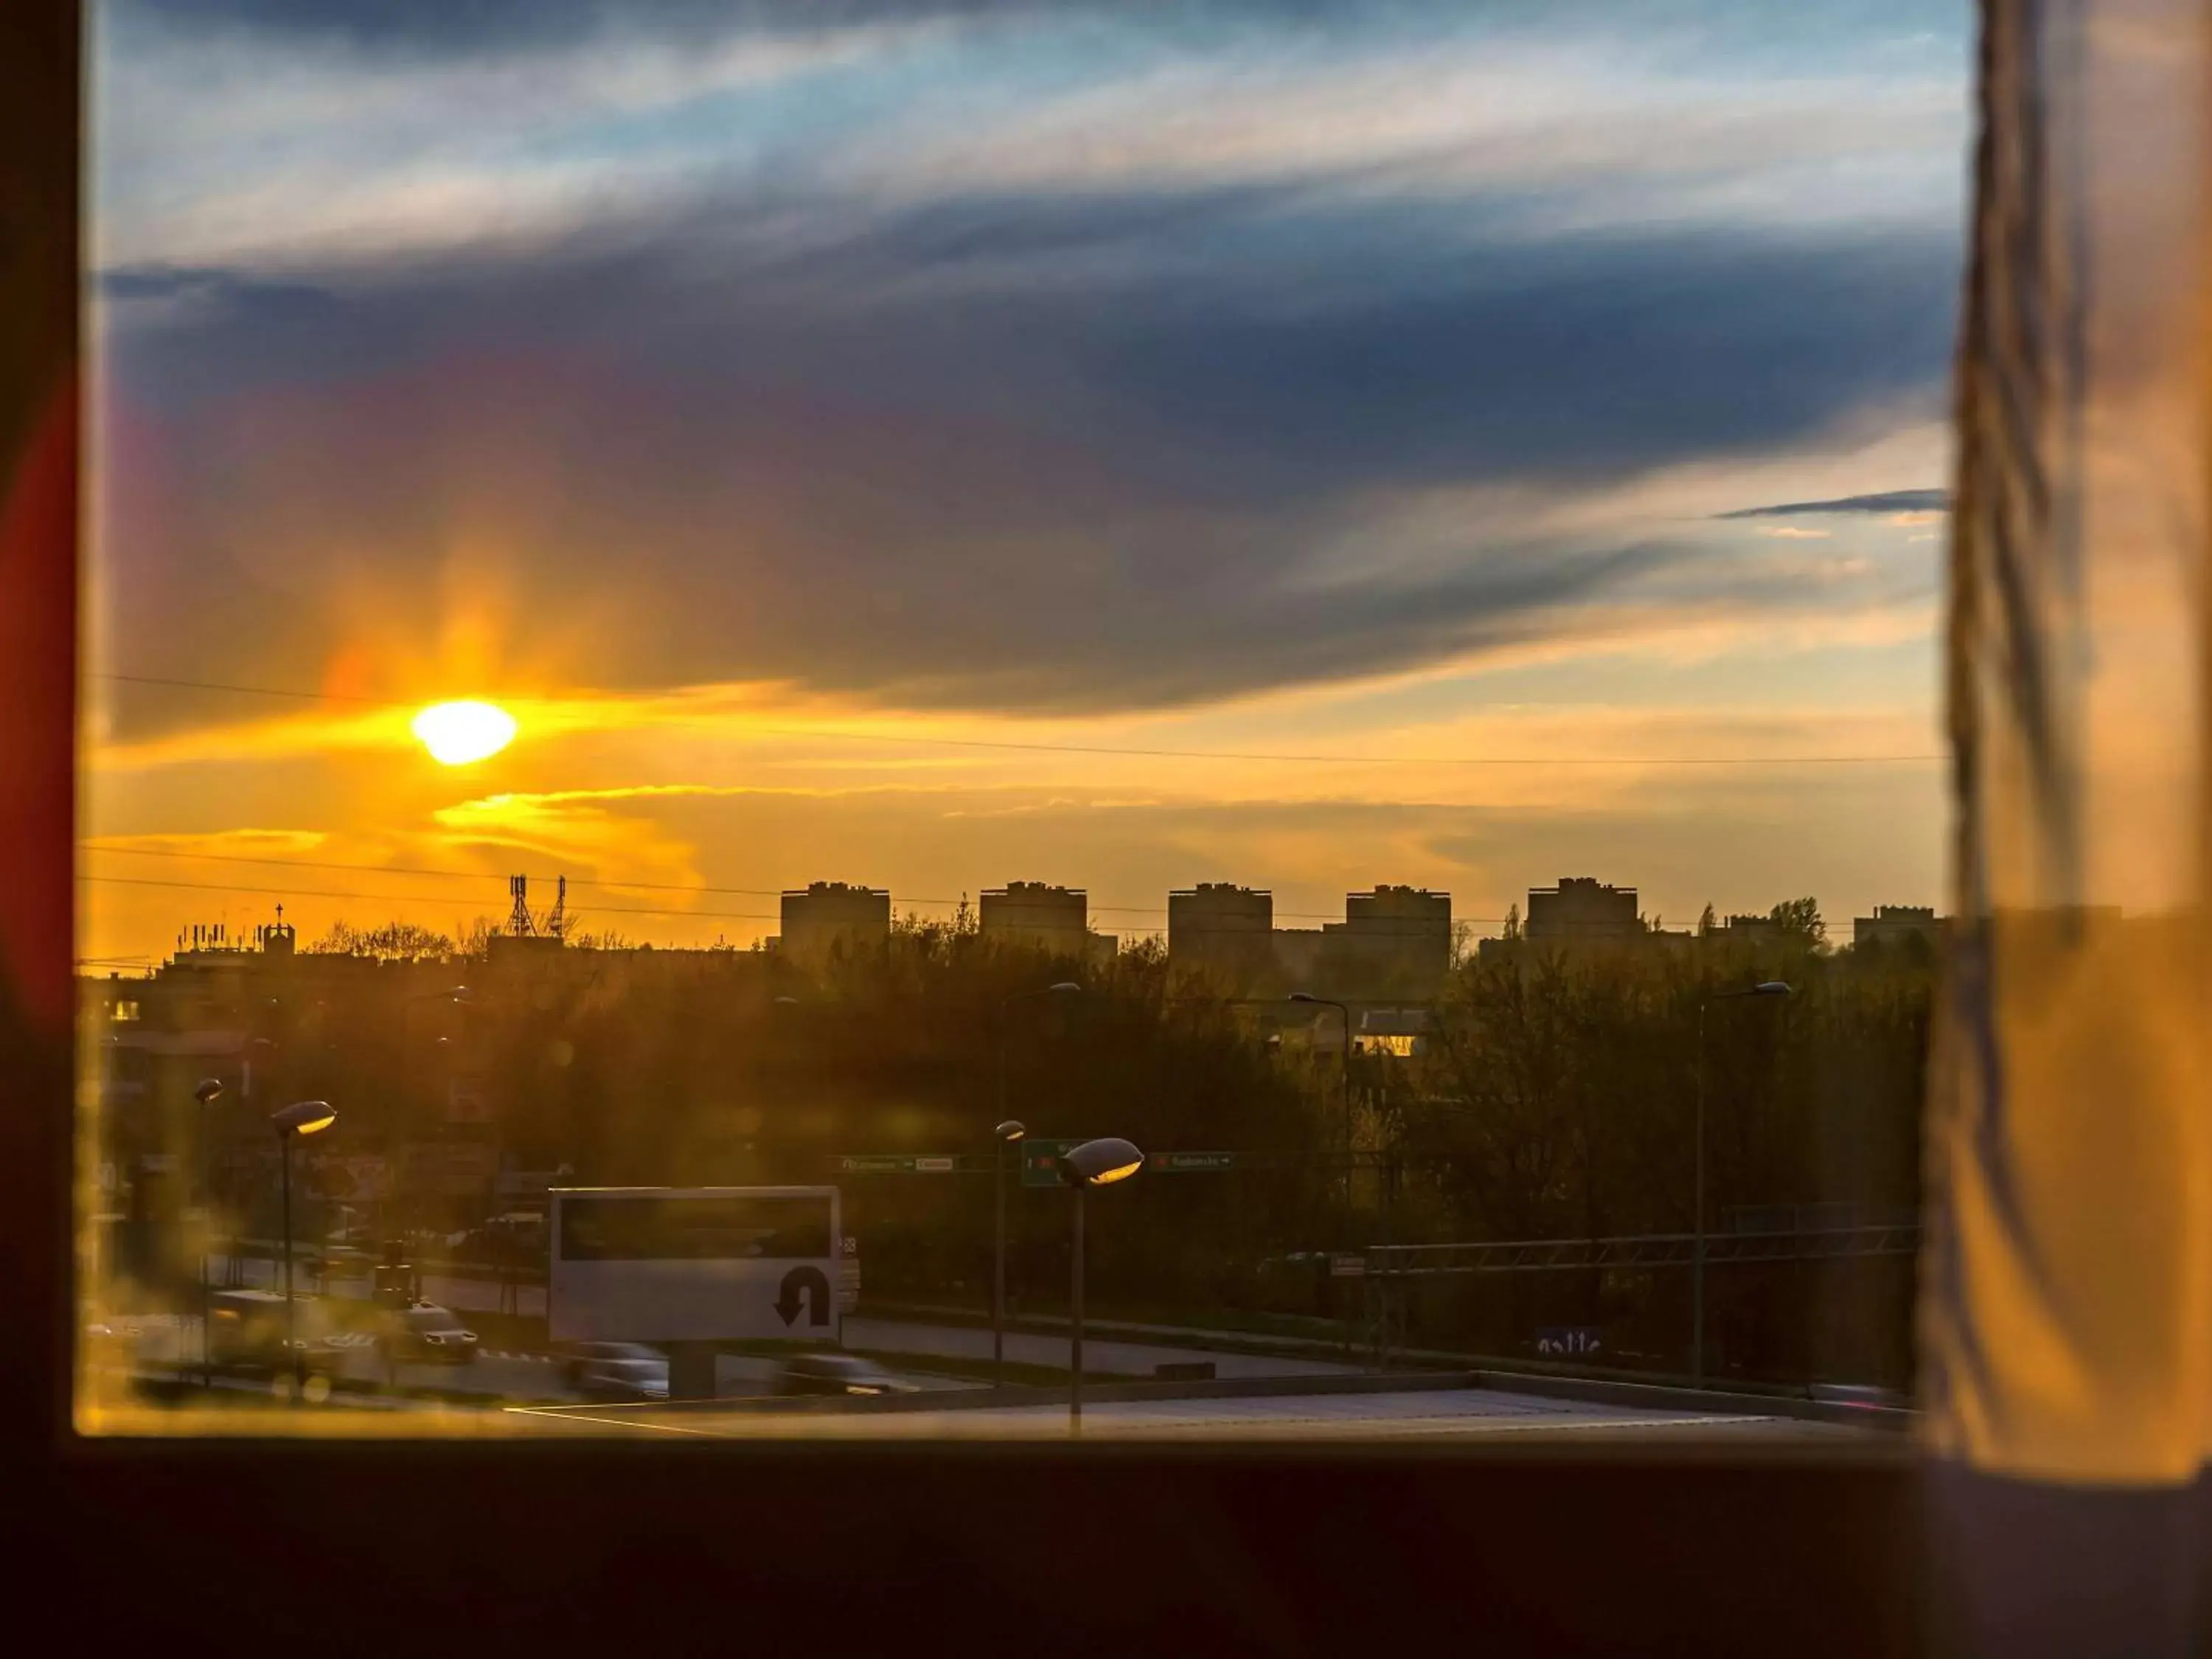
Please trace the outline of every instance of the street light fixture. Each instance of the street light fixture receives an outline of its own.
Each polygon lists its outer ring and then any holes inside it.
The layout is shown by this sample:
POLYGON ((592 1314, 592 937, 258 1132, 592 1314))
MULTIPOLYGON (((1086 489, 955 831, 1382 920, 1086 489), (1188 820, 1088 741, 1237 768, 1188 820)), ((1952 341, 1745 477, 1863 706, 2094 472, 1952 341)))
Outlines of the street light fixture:
POLYGON ((198 1108, 194 1161, 203 1215, 199 1233, 198 1259, 198 1297, 200 1333, 202 1387, 211 1387, 211 1359, 209 1344, 210 1300, 208 1247, 211 1212, 209 1172, 209 1144, 206 1130, 206 1107, 225 1091, 221 1079, 207 1077, 196 1085, 192 1094, 198 1108))
POLYGON ((293 1398, 304 1396, 306 1383, 304 1356, 297 1342, 294 1274, 294 1249, 290 1194, 291 1146, 297 1137, 325 1131, 337 1121, 337 1113, 325 1101, 312 1100, 295 1103, 271 1115, 270 1121, 280 1140, 287 1350, 293 1364, 293 1398))
POLYGON ((1118 1138, 1104 1138, 1083 1143, 1061 1156, 1058 1162, 1060 1177, 1073 1192, 1071 1300, 1072 1322, 1070 1426, 1072 1434, 1080 1433, 1085 1306, 1085 1197, 1089 1189, 1118 1183, 1139 1174, 1144 1166, 1144 1155, 1131 1141, 1118 1138))
POLYGON ((1003 1386, 1003 1344, 1006 1294, 1006 1164, 1007 1150, 1023 1139, 1026 1130, 1020 1121, 1008 1119, 996 1125, 994 1132, 996 1143, 994 1177, 995 1218, 993 1317, 994 1386, 1003 1386))
POLYGON ((1698 1006, 1694 1165, 1692 1294, 1692 1383, 1702 1388, 1705 1372, 1705 1281, 1707 1244, 1706 1214, 1705 1118, 1707 1086, 1705 1035, 1707 1010, 1712 1002, 1753 998, 1787 998, 1792 994, 1792 987, 1782 981, 1766 981, 1737 990, 1711 993, 1702 998, 1698 1006))

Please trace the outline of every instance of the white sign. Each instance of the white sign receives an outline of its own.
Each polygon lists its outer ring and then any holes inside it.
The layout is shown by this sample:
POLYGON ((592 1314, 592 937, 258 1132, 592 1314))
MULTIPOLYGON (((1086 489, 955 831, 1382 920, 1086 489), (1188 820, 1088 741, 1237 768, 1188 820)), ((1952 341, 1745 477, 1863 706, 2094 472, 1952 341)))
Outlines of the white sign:
POLYGON ((550 1198, 549 1322, 552 1340, 655 1342, 785 1339, 840 1344, 841 1231, 838 1190, 832 1187, 554 1188, 550 1198))
POLYGON ((1333 1277, 1365 1277, 1367 1263, 1364 1256, 1352 1255, 1335 1255, 1330 1259, 1330 1273, 1333 1277))
POLYGON ((913 1163, 917 1173, 951 1173, 956 1166, 956 1160, 951 1157, 917 1157, 913 1163))

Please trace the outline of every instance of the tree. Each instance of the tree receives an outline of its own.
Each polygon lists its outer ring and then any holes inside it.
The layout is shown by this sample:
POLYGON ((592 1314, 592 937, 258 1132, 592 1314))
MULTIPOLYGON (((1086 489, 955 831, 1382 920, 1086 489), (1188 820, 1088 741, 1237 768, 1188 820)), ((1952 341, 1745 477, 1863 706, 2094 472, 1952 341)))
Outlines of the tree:
MULTIPOLYGON (((1455 975, 1418 1060, 1397 1145, 1417 1197, 1426 1188, 1427 1218, 1404 1218, 1396 1237, 1462 1240, 1680 1234, 1692 1224, 1692 1137, 1702 1072, 1706 1102, 1707 1218, 1722 1226, 1732 1207, 1836 1205, 1870 1216, 1911 1211, 1918 1202, 1917 1136, 1936 972, 1905 951, 1816 953, 1818 908, 1808 900, 1776 908, 1786 938, 1732 937, 1726 952, 1621 950, 1471 965, 1455 975), (1795 988, 1787 1002, 1737 1001, 1716 1012, 1700 1065, 1698 1014, 1716 990, 1779 976, 1795 988)), ((1911 1364, 1910 1258, 1741 1270, 1711 1281, 1709 1331, 1732 1370, 1790 1379, 1850 1372, 1904 1381, 1911 1364)), ((1589 1273, 1479 1278, 1423 1291, 1421 1321, 1450 1343, 1523 1343, 1540 1323, 1571 1319, 1604 1324, 1613 1352, 1679 1357, 1687 1313, 1683 1280, 1589 1273)))
POLYGON ((1774 905, 1770 913, 1770 919, 1785 932, 1815 948, 1825 941, 1825 927, 1817 898, 1808 896, 1774 905))
POLYGON ((570 926, 564 930, 563 941, 572 948, 585 950, 618 951, 634 948, 636 942, 612 927, 593 930, 570 926))
POLYGON ((1697 932, 1700 937, 1710 936, 1717 931, 1719 924, 1714 906, 1709 902, 1704 907, 1698 924, 1697 932))
POLYGON ((362 957, 386 961, 408 961, 449 957, 454 952, 451 937, 416 923, 396 921, 365 929, 341 920, 335 922, 325 934, 303 947, 307 953, 362 957))

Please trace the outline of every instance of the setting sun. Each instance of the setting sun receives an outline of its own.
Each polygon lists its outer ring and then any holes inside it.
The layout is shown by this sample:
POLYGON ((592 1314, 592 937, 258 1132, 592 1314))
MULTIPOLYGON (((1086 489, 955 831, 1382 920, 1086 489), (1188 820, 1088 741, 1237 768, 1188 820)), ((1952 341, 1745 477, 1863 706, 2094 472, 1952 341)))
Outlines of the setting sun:
POLYGON ((517 732, 517 723, 510 714, 495 706, 473 700, 434 704, 421 710, 411 722, 411 730, 435 760, 448 766, 464 765, 487 758, 507 747, 517 732))

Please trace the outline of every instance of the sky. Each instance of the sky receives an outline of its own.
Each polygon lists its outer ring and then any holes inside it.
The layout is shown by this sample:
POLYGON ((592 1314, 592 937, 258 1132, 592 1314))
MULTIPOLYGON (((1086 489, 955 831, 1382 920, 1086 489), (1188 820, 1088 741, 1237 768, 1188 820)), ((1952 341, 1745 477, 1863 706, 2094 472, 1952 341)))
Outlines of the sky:
POLYGON ((1164 927, 1166 890, 1211 879, 1271 887, 1284 922, 1312 927, 1380 881, 1445 889, 1480 932, 1563 874, 1630 884, 1669 926, 1814 893, 1835 927, 1877 902, 1940 902, 1947 817, 1936 641, 1949 455, 1945 421, 1968 176, 1969 7, 1927 0, 1225 0, 1174 6, 1058 0, 386 3, 367 0, 111 0, 95 14, 94 506, 80 939, 90 963, 156 960, 191 923, 412 920, 448 930, 506 911, 507 874, 567 875, 583 925, 662 944, 747 943, 775 929, 775 891, 817 878, 870 883, 923 916, 1013 878, 1086 886, 1100 929, 1134 937, 1164 927), (408 730, 422 705, 461 696, 496 702, 520 731, 494 758, 442 767, 408 730))

